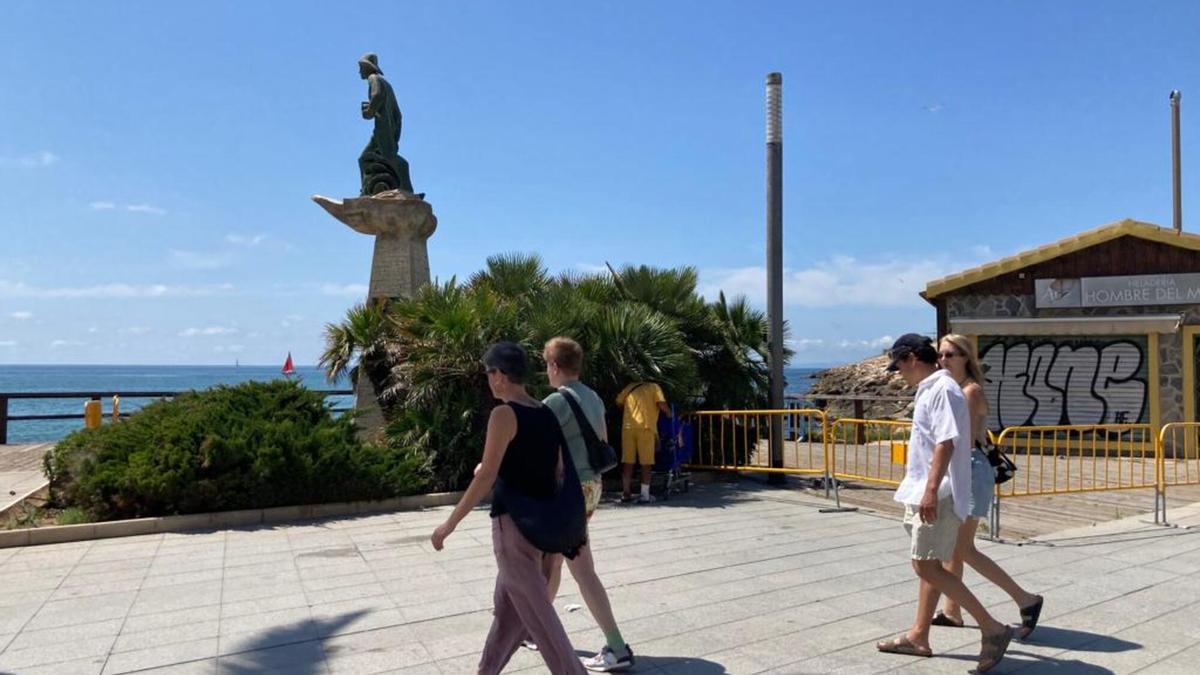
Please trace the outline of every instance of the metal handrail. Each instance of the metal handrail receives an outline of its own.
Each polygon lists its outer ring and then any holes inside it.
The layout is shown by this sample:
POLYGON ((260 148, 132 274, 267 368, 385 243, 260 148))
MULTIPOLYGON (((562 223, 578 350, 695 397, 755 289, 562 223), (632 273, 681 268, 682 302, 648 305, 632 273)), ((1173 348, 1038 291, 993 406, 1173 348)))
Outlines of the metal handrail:
MULTIPOLYGON (((98 401, 107 398, 117 396, 125 399, 146 398, 172 398, 188 391, 145 391, 135 390, 125 391, 105 390, 100 391, 90 390, 86 391, 40 392, 0 392, 0 445, 8 443, 8 421, 24 421, 86 419, 85 414, 60 414, 10 415, 8 405, 10 400, 51 399, 86 399, 98 401)), ((312 390, 326 397, 335 396, 353 395, 353 390, 338 390, 312 390)), ((332 412, 347 412, 349 408, 333 408, 332 412)), ((129 417, 131 413, 119 413, 119 417, 129 417)))

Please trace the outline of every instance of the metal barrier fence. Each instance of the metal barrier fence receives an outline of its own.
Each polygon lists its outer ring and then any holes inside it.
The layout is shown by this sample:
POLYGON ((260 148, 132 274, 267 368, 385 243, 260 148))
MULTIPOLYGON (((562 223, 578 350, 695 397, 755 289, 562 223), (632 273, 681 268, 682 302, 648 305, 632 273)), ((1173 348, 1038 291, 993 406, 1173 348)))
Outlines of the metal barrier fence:
MULTIPOLYGON (((1169 486, 1193 485, 1200 484, 1200 423, 1192 422, 1176 422, 1164 424, 1158 435, 1158 468, 1159 486, 1156 492, 1161 502, 1162 519, 1166 522, 1166 491, 1169 486)), ((1159 509, 1156 502, 1156 517, 1159 509)))
POLYGON ((1005 428, 996 439, 996 444, 1018 467, 1017 475, 1011 481, 997 486, 997 493, 1003 497, 1033 496, 1157 487, 1157 444, 1153 428, 1147 424, 1099 424, 1093 425, 1029 426, 1005 428))
POLYGON ((829 454, 830 472, 835 479, 865 481, 894 487, 899 485, 905 475, 905 466, 911 422, 902 420, 873 420, 846 418, 835 420, 826 438, 829 454))
POLYGON ((721 471, 748 471, 804 475, 828 475, 824 438, 826 424, 825 412, 814 409, 701 411, 688 416, 695 425, 695 454, 692 461, 688 463, 691 468, 721 471), (779 418, 783 431, 783 466, 772 466, 770 454, 773 426, 771 422, 779 418))
MULTIPOLYGON (((1019 467, 1013 480, 995 487, 990 529, 993 539, 999 534, 1001 498, 1009 498, 1151 488, 1155 491, 1155 522, 1166 517, 1166 487, 1173 485, 1200 484, 1200 423, 1169 423, 1157 431, 1149 424, 1107 424, 1010 427, 989 438, 1019 467)), ((830 424, 824 412, 817 409, 784 410, 706 411, 690 415, 696 426, 696 454, 689 466, 698 469, 824 476, 827 497, 831 486, 837 498, 839 479, 895 486, 903 480, 911 421, 903 420, 837 419, 830 424), (771 419, 783 416, 785 433, 783 466, 772 466, 770 457, 771 419)))

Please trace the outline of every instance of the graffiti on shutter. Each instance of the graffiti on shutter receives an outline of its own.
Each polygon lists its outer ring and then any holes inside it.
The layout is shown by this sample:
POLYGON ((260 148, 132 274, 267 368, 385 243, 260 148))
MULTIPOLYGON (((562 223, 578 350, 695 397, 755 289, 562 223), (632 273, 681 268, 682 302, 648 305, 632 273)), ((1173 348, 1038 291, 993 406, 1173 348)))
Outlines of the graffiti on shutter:
POLYGON ((985 393, 989 403, 988 427, 994 430, 1015 426, 1144 423, 1148 417, 1147 403, 1149 362, 1146 337, 1142 336, 1087 338, 1039 337, 979 337, 980 359, 986 371, 985 393))

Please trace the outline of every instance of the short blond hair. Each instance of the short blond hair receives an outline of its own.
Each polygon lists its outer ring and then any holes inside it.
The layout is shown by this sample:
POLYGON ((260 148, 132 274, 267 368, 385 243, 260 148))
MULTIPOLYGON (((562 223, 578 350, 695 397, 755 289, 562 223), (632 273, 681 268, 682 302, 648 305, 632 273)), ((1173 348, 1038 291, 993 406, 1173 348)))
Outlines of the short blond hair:
POLYGON ((552 362, 569 375, 577 376, 581 373, 583 361, 583 350, 580 344, 571 338, 563 336, 559 336, 550 339, 545 343, 544 352, 547 362, 552 362))

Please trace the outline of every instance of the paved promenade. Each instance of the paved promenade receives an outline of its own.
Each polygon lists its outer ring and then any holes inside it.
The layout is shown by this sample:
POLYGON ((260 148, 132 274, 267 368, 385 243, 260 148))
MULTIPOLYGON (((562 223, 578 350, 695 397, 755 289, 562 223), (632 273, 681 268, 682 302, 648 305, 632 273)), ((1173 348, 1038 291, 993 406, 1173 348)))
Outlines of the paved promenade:
POLYGON ((47 483, 42 470, 42 458, 44 453, 53 446, 49 443, 22 445, 0 445, 0 513, 5 511, 31 494, 45 487, 47 483))
MULTIPOLYGON (((0 671, 16 673, 472 673, 488 626, 494 573, 488 519, 482 511, 466 519, 441 553, 433 553, 427 538, 446 508, 251 529, 146 536, 0 551, 0 671)), ((623 632, 635 647, 640 673, 966 672, 975 662, 979 635, 972 630, 935 628, 933 644, 940 657, 927 659, 876 654, 873 641, 895 635, 913 619, 915 583, 906 558, 907 542, 893 514, 818 512, 828 502, 746 482, 695 486, 691 494, 648 507, 603 506, 592 528, 599 569, 608 585, 623 632)), ((1200 530, 1160 528, 1129 518, 1020 545, 983 545, 1028 587, 1048 597, 1042 624, 1031 643, 1016 644, 996 672, 1195 673, 1200 652, 1200 530)), ((567 611, 565 606, 581 602, 568 575, 556 604, 580 653, 600 647, 601 637, 585 610, 567 611)), ((1016 609, 995 589, 972 577, 968 580, 1003 620, 1017 621, 1016 609)), ((543 672, 538 655, 521 650, 508 672, 543 672)), ((1180 524, 1200 523, 1200 508, 1173 512, 1180 524)))

